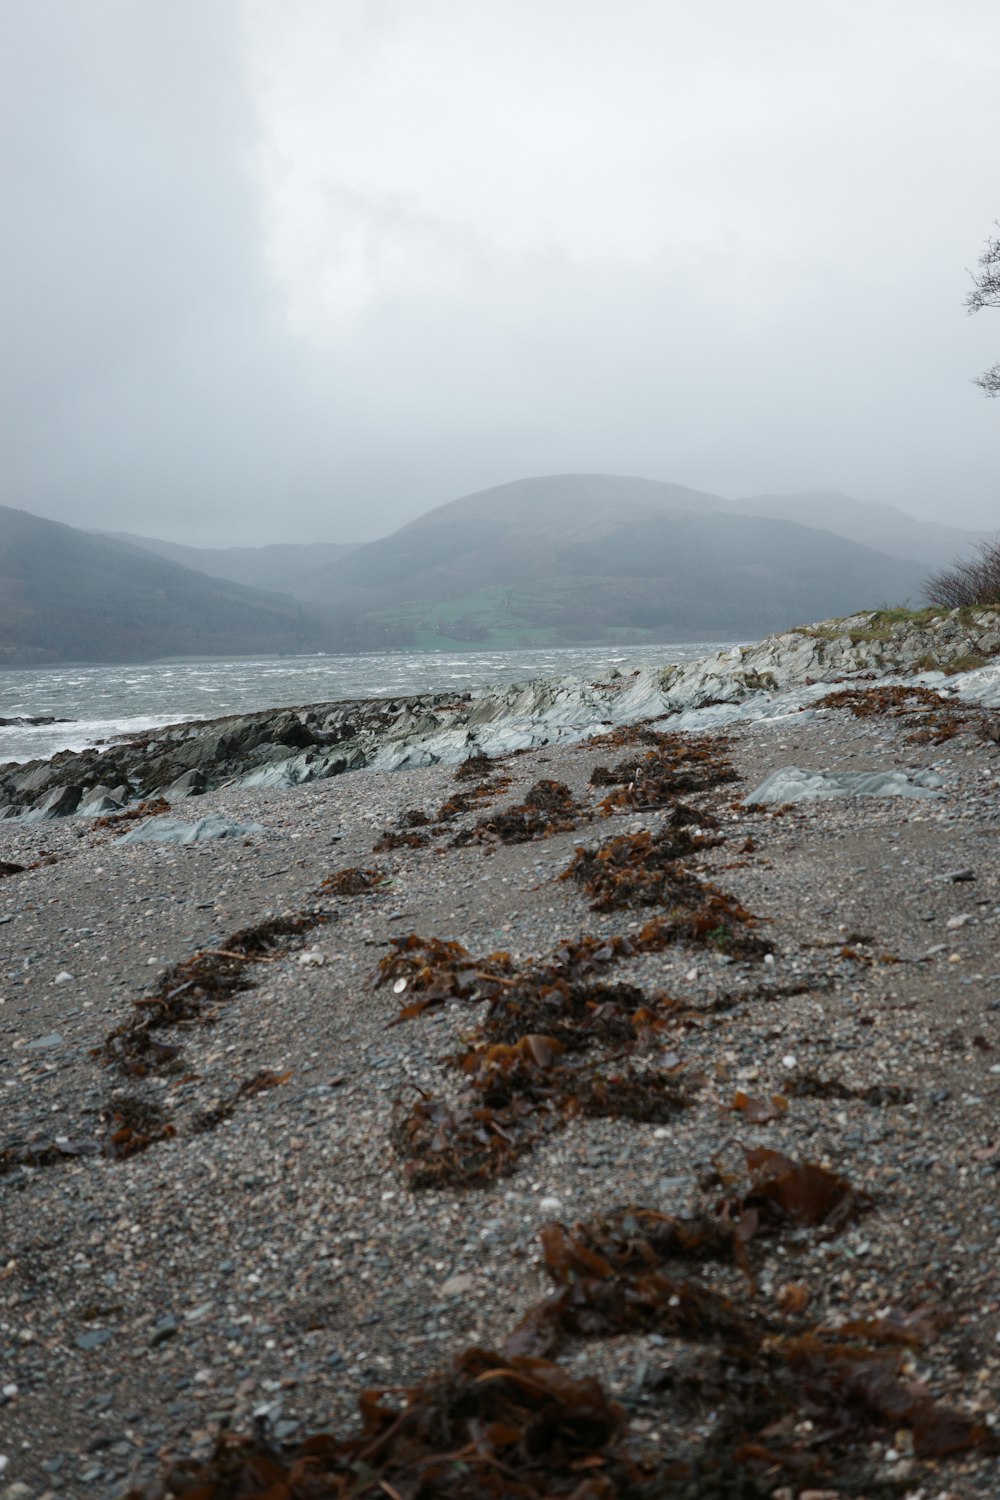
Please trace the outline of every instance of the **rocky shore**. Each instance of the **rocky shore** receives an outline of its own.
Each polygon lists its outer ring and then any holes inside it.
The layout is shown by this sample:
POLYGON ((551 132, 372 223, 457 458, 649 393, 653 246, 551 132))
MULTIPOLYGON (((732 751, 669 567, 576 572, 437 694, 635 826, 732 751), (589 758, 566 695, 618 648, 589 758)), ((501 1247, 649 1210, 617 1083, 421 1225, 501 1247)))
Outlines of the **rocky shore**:
POLYGON ((793 632, 683 668, 593 683, 535 684, 505 693, 305 708, 153 732, 130 743, 0 774, 0 1368, 0 1498, 198 1494, 416 1495, 467 1495, 731 1497, 993 1497, 1000 1382, 1000 1080, 999 615, 986 611, 905 624, 874 615, 793 632), (231 833, 202 843, 125 841, 130 830, 216 817, 231 833))
POLYGON ((1000 705, 1000 684, 990 663, 1000 650, 1000 609, 869 613, 774 635, 755 645, 733 647, 686 665, 644 670, 591 683, 574 678, 533 681, 499 691, 426 695, 412 698, 357 700, 287 708, 161 728, 84 752, 64 751, 46 760, 0 767, 0 818, 29 815, 39 821, 74 814, 98 816, 139 800, 164 797, 172 801, 231 784, 265 788, 294 786, 362 769, 393 770, 460 761, 478 752, 496 755, 549 743, 572 743, 602 727, 671 715, 676 727, 692 728, 781 715, 822 695, 824 683, 875 674, 888 680, 909 679, 939 688, 951 698, 1000 705))

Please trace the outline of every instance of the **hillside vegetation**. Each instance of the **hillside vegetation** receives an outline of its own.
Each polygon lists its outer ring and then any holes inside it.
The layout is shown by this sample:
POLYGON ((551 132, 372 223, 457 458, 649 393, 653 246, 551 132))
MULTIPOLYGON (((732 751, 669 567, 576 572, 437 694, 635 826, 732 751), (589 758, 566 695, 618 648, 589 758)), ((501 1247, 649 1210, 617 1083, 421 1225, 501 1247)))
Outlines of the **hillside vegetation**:
POLYGON ((327 643, 326 631, 295 602, 210 578, 110 538, 93 534, 0 506, 0 664, 77 660, 127 662, 166 656, 229 655, 305 651, 327 643))

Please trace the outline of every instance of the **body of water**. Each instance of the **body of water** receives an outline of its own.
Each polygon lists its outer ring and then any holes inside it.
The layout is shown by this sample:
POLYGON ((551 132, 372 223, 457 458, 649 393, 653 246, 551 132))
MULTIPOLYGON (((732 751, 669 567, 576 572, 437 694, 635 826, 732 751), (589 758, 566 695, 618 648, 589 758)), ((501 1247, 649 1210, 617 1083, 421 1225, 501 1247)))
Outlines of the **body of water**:
POLYGON ((549 648, 461 653, 400 653, 201 661, 119 666, 61 666, 0 670, 0 719, 50 716, 71 722, 43 725, 0 725, 0 762, 48 757, 63 749, 81 749, 115 737, 182 720, 354 698, 384 697, 494 686, 534 678, 569 674, 600 677, 612 670, 693 660, 727 643, 705 643, 627 647, 549 648))

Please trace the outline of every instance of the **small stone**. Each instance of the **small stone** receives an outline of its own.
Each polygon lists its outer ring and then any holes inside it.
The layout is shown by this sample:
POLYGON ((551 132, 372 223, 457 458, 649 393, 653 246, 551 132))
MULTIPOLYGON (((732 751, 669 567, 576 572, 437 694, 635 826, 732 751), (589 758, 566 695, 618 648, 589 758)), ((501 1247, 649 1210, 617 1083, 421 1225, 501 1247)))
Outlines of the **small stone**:
POLYGON ((307 967, 319 967, 324 965, 326 961, 325 956, 322 952, 316 949, 311 949, 304 952, 298 956, 298 960, 299 965, 307 967))
POLYGON ((24 1050, 29 1051, 42 1050, 46 1050, 57 1047, 62 1045, 63 1039, 61 1033, 50 1033, 26 1044, 24 1050))
POLYGON ((90 1351, 100 1347, 112 1338, 112 1331, 105 1329, 93 1330, 78 1335, 75 1342, 78 1348, 85 1351, 90 1351))
POLYGON ((440 1289, 440 1296, 447 1298, 461 1296, 470 1293, 474 1288, 476 1284, 474 1275, 465 1273, 454 1275, 444 1282, 440 1289))
POLYGON ((149 1346, 154 1349, 176 1335, 178 1331, 177 1319, 169 1315, 160 1320, 155 1326, 149 1340, 149 1346))
POLYGON ((53 983, 57 985, 62 985, 74 982, 74 977, 72 973, 66 970, 61 970, 55 977, 53 983))
POLYGON ((947 918, 946 928, 950 930, 957 930, 965 926, 971 919, 970 914, 964 913, 947 918))
POLYGON ((550 1215, 556 1214, 561 1212, 563 1208, 562 1200, 555 1195, 541 1197, 538 1208, 542 1213, 550 1215))
POLYGON ((786 1054, 782 1059, 782 1067, 788 1070, 794 1069, 797 1065, 797 1058, 792 1054, 786 1054))

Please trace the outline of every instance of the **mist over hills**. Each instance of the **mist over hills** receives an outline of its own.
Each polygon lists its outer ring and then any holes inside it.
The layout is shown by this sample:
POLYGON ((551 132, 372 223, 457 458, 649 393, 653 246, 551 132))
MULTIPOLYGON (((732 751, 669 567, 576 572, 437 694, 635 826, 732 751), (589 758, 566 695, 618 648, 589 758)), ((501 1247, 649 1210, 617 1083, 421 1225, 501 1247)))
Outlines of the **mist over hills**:
POLYGON ((165 656, 231 655, 313 650, 327 643, 324 627, 310 618, 295 601, 209 577, 112 538, 90 533, 17 510, 0 506, 0 665, 70 661, 134 662, 165 656))
POLYGON ((736 514, 725 500, 677 486, 618 476, 566 475, 519 481, 448 502, 385 538, 362 546, 315 574, 308 596, 317 604, 336 600, 375 634, 382 625, 388 640, 405 632, 418 647, 466 642, 524 645, 559 640, 683 640, 753 636, 804 620, 845 613, 875 603, 913 598, 919 591, 923 569, 828 532, 784 521, 736 514))
POLYGON ((377 541, 355 546, 326 543, 202 549, 130 535, 106 537, 0 507, 0 660, 136 660, 168 655, 236 655, 326 650, 411 649, 750 638, 807 621, 885 604, 919 602, 924 574, 974 545, 977 534, 915 521, 902 512, 827 492, 732 501, 678 485, 629 476, 566 474, 523 479, 447 502, 377 541))
POLYGON ((259 547, 237 546, 222 548, 203 548, 126 533, 109 533, 113 538, 199 572, 264 591, 285 593, 302 598, 314 573, 353 550, 357 544, 325 542, 309 543, 278 543, 259 547))
POLYGON ((729 503, 730 507, 740 512, 824 528, 895 557, 924 564, 929 569, 935 569, 967 551, 991 534, 980 531, 971 531, 936 522, 921 522, 894 506, 876 502, 863 502, 837 491, 820 490, 786 495, 759 495, 729 503))

